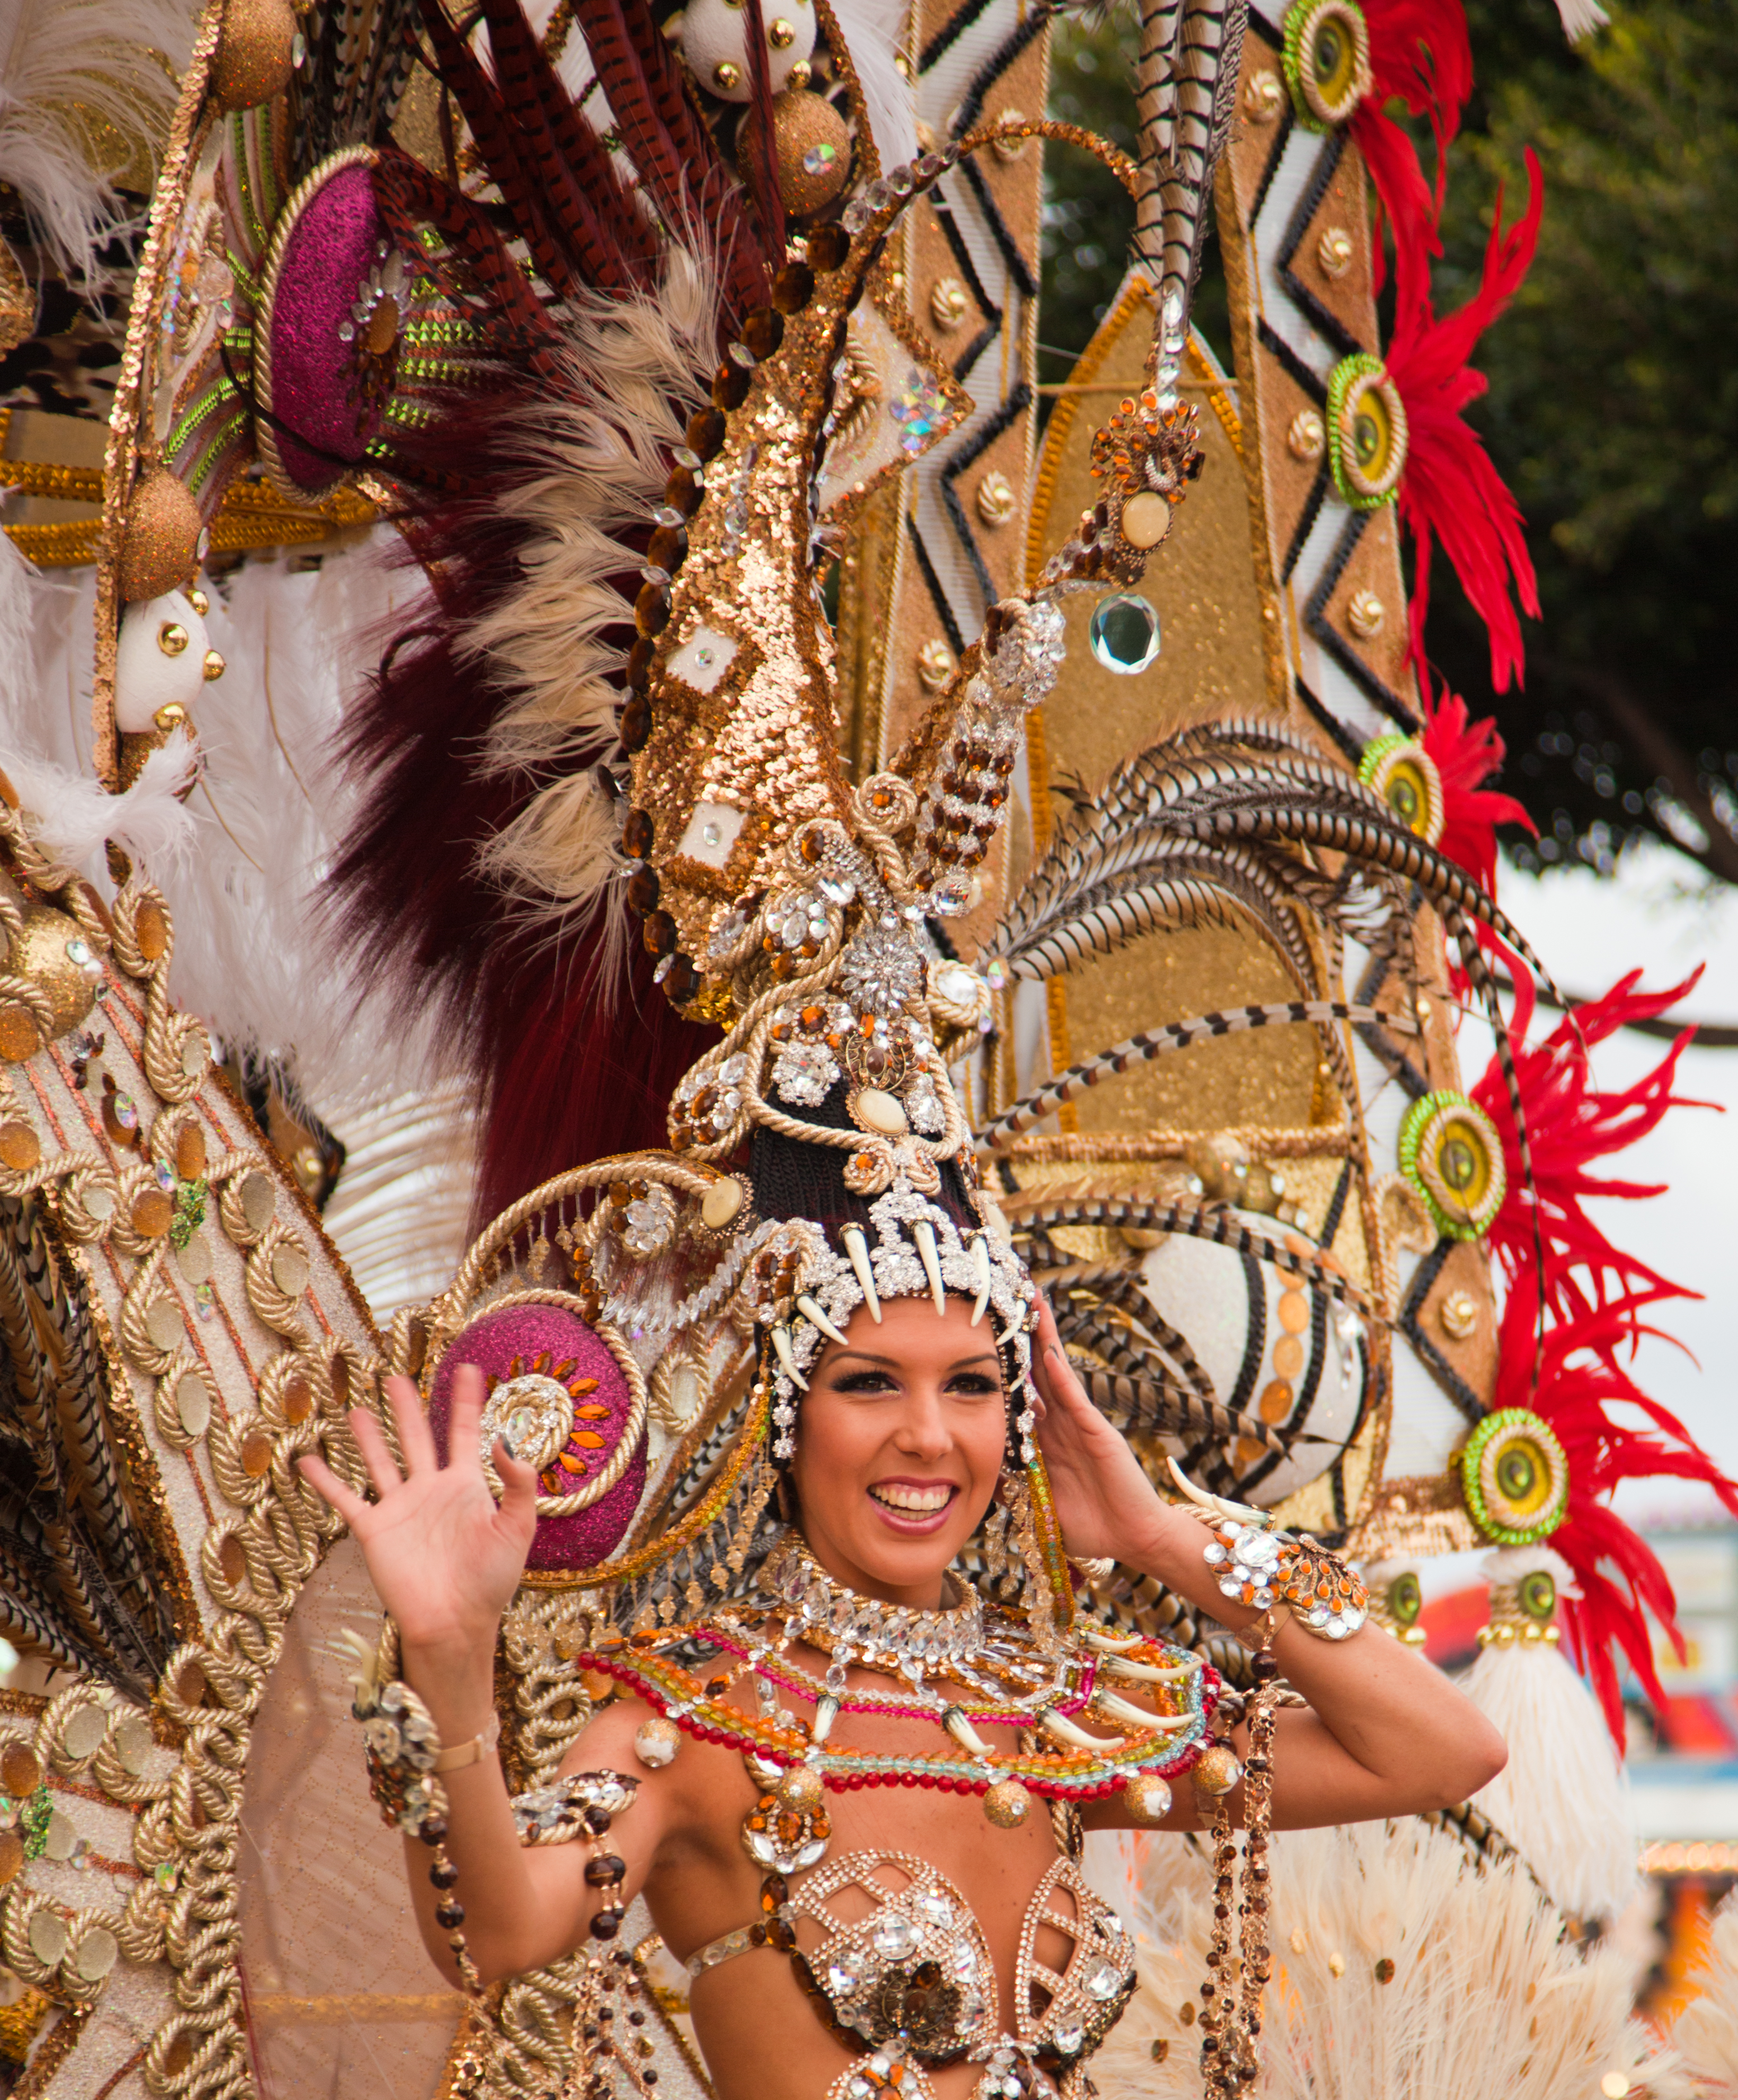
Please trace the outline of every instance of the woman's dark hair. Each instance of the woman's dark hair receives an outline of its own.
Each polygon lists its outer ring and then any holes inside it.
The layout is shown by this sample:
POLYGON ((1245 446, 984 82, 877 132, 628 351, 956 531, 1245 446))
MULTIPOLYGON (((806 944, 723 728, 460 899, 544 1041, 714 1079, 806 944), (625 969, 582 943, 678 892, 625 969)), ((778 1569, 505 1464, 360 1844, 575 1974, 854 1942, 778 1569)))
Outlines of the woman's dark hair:
MULTIPOLYGON (((843 1180, 849 1151, 792 1138, 761 1126, 752 1140, 748 1171, 753 1185, 756 1208, 763 1219, 806 1219, 822 1225, 836 1244, 840 1227, 856 1223, 873 1236, 870 1198, 854 1194, 843 1180)), ((941 1166, 941 1189, 933 1201, 952 1217, 963 1233, 977 1229, 978 1221, 959 1167, 950 1160, 941 1166)), ((846 1106, 847 1082, 837 1082, 818 1106, 804 1110, 805 1119, 827 1128, 854 1129, 846 1106)))

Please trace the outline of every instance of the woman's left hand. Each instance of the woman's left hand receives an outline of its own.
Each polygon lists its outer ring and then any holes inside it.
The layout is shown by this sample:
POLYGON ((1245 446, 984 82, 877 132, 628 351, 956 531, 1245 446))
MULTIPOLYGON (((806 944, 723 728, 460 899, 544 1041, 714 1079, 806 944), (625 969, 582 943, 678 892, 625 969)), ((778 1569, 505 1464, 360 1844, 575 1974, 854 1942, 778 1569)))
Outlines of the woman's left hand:
POLYGON ((1159 1534, 1165 1508, 1125 1439, 1108 1423, 1090 1401, 1066 1358, 1048 1301, 1040 1295, 1039 1325, 1034 1338, 1032 1374, 1039 1396, 1038 1440, 1048 1473, 1065 1550, 1077 1558, 1113 1557, 1140 1566, 1159 1534))

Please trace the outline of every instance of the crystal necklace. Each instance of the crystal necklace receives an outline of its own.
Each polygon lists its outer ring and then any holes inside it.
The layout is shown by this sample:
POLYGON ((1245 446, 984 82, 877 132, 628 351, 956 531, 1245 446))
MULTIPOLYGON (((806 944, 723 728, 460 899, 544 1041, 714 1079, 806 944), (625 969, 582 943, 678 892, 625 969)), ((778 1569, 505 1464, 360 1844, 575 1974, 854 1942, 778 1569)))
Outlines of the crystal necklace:
POLYGON ((826 1687, 836 1697, 846 1690, 848 1666, 854 1661, 907 1678, 921 1696, 925 1671, 969 1661, 985 1648, 983 1602, 976 1591, 965 1586, 961 1601, 952 1608, 924 1612, 862 1596, 840 1582, 818 1564, 800 1534, 792 1529, 775 1545, 759 1573, 761 1589, 773 1599, 790 1635, 830 1653, 826 1687))

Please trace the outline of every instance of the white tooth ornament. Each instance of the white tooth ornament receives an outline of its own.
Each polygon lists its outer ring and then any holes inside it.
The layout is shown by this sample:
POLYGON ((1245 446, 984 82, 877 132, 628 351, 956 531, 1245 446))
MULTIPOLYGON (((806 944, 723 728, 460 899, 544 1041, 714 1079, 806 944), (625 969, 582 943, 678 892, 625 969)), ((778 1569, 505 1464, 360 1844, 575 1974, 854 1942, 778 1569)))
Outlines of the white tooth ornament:
POLYGON ((798 1296, 796 1302, 797 1308, 810 1323, 831 1340, 843 1344, 847 1338, 833 1323, 811 1295, 805 1294, 798 1296))
POLYGON ((864 1295, 864 1301, 874 1321, 880 1325, 882 1317, 864 1233, 860 1226, 849 1225, 842 1229, 840 1236, 864 1295))
POLYGON ((972 1239, 972 1250, 975 1273, 978 1287, 970 1324, 975 1329, 982 1319, 988 1304, 992 1282, 992 1273, 987 1240, 982 1234, 977 1234, 972 1239))
POLYGON ((783 1369, 801 1391, 806 1392, 808 1385, 796 1362, 787 1329, 782 1325, 774 1325, 770 1330, 770 1337, 774 1351, 783 1369))
POLYGON ((983 1755, 990 1754, 990 1747, 979 1735, 959 1707, 951 1705, 944 1713, 944 1724, 950 1735, 971 1754, 983 1755))
POLYGON ((1167 1455, 1167 1462, 1175 1482, 1190 1502, 1199 1508, 1262 1530, 1271 1527, 1275 1520, 1272 1512, 1220 1498, 1202 1489, 1189 1479, 1172 1457, 1167 1455))
POLYGON ((1138 1635, 1124 1637, 1114 1637, 1092 1628, 1083 1627, 1079 1630, 1079 1637, 1083 1644, 1095 1650, 1109 1654, 1120 1654, 1140 1644, 1145 1637, 1138 1635))
POLYGON ((831 1694, 824 1694, 817 1701, 815 1714, 811 1731, 811 1745, 819 1746, 827 1739, 840 1710, 839 1701, 831 1694))
MULTIPOLYGON (((1099 1737, 1089 1734, 1066 1718, 1046 1709, 1041 1718, 1041 1727, 1058 1740, 1072 1746, 1095 1753, 1108 1754, 1123 1746, 1127 1739, 1122 1736, 1099 1737)), ((1141 1715, 1141 1725, 1148 1725, 1147 1716, 1141 1715)))
POLYGON ((1160 1732, 1171 1732, 1191 1724, 1194 1717, 1188 1714, 1169 1717, 1155 1714, 1101 1688, 1095 1693, 1094 1704, 1098 1710, 1111 1719, 1160 1732))
POLYGON ((945 1289, 940 1269, 937 1251, 933 1225, 927 1218, 920 1218, 912 1224, 912 1235, 929 1282, 932 1295, 938 1316, 946 1316, 945 1289))
POLYGON ((1196 1674, 1193 1665, 1162 1667, 1139 1662, 1122 1657, 1110 1656, 1101 1665, 1101 1672, 1143 1683, 1163 1683, 1185 1680, 1196 1674))

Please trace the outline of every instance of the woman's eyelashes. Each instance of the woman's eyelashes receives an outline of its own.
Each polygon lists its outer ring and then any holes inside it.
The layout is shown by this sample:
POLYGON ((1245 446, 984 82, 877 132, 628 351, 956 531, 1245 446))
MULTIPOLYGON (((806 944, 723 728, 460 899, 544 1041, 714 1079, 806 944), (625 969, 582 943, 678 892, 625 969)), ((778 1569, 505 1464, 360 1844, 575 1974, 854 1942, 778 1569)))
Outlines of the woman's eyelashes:
POLYGON ((959 1396, 983 1396, 1000 1392, 999 1380, 986 1374, 974 1371, 957 1373, 946 1382, 943 1391, 959 1396))

